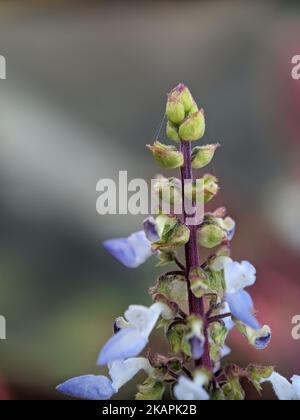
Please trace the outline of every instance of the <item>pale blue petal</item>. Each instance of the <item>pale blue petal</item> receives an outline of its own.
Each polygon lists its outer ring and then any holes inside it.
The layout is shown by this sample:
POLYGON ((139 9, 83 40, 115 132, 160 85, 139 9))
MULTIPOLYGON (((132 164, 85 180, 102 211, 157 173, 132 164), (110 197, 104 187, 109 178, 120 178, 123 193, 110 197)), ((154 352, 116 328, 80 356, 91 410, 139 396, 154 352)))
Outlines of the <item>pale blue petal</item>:
POLYGON ((140 231, 135 233, 134 233, 127 238, 121 238, 108 240, 103 243, 104 248, 116 258, 120 262, 124 265, 129 268, 135 268, 142 264, 149 258, 152 256, 151 246, 151 242, 147 239, 144 231, 140 231))
POLYGON ((254 311, 254 307, 252 299, 250 294, 243 290, 238 291, 240 292, 232 293, 226 293, 226 300, 229 305, 232 315, 246 325, 256 330, 260 330, 261 326, 255 317, 253 313, 254 311))
POLYGON ((235 235, 236 229, 236 225, 234 221, 233 224, 231 228, 227 230, 227 238, 230 242, 232 240, 235 235))
POLYGON ((256 338, 255 343, 255 348, 259 350, 263 350, 267 348, 270 343, 270 342, 272 338, 272 334, 270 331, 263 336, 256 338))
POLYGON ((192 357, 194 360, 198 360, 203 356, 204 350, 204 340, 196 336, 194 336, 189 339, 189 343, 191 348, 192 357))
POLYGON ((109 400, 116 392, 113 386, 111 381, 105 376, 85 375, 86 376, 81 376, 70 379, 63 383, 57 386, 57 390, 62 393, 71 397, 79 398, 89 400, 109 400))
POLYGON ((137 329, 129 328, 124 328, 111 337, 103 347, 100 353, 97 363, 99 365, 104 365, 111 362, 137 356, 145 347, 148 341, 137 329))

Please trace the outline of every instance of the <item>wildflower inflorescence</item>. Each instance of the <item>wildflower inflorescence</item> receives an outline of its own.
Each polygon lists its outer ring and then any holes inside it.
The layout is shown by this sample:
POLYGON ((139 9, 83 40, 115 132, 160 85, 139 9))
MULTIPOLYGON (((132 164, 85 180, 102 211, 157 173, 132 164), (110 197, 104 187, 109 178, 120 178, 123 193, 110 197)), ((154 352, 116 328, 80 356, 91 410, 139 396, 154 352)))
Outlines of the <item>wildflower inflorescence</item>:
POLYGON ((291 383, 274 371, 273 367, 250 365, 244 369, 232 363, 224 364, 223 359, 231 353, 225 341, 232 328, 237 328, 250 344, 259 350, 266 348, 271 340, 271 330, 269 326, 260 324, 255 315, 254 302, 246 289, 256 282, 256 269, 249 261, 236 262, 231 257, 230 242, 234 237, 236 225, 233 219, 227 216, 224 207, 209 213, 203 213, 200 221, 193 223, 197 210, 195 206, 199 201, 205 204, 213 199, 219 190, 218 181, 214 175, 204 173, 201 184, 197 184, 193 171, 206 167, 212 160, 219 144, 192 147, 192 143, 202 138, 205 131, 205 120, 204 111, 198 107, 187 87, 180 83, 168 95, 166 110, 166 135, 176 143, 171 146, 163 144, 158 140, 148 147, 159 165, 166 169, 180 169, 180 178, 158 178, 158 196, 163 188, 170 188, 169 200, 170 212, 166 213, 163 205, 156 218, 148 217, 144 222, 143 229, 125 238, 114 239, 104 242, 104 248, 129 269, 137 267, 153 256, 158 257, 158 266, 177 265, 176 269, 161 274, 149 292, 153 302, 152 306, 130 305, 123 315, 116 319, 113 325, 114 334, 101 349, 97 364, 108 368, 108 376, 85 375, 70 379, 57 387, 59 391, 69 396, 94 400, 104 400, 112 398, 120 389, 140 371, 144 371, 146 379, 139 387, 135 399, 146 400, 157 400, 170 397, 180 400, 240 400, 246 398, 240 379, 245 378, 261 393, 263 382, 270 381, 279 399, 300 399, 300 377, 294 376, 291 383), (151 333, 156 328, 162 330, 168 344, 168 350, 165 356, 148 348, 151 333), (182 215, 172 213, 172 206, 179 202, 182 207, 182 215), (203 247, 214 251, 204 261, 200 252, 203 247), (184 250, 184 262, 179 259, 180 249, 184 250))

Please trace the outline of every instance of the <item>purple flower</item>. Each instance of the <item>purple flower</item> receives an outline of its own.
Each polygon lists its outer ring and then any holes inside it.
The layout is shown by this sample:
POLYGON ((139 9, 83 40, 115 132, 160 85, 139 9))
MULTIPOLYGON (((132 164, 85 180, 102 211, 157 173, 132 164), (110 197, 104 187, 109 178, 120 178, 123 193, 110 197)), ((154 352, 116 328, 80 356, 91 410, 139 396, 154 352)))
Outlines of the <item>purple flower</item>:
POLYGON ((130 358, 126 360, 118 361, 109 364, 109 373, 110 379, 105 376, 86 375, 73 378, 68 380, 57 387, 58 391, 64 394, 72 397, 90 400, 109 400, 113 395, 117 393, 120 388, 129 381, 141 370, 145 371, 149 376, 152 375, 154 370, 146 358, 138 357, 140 358, 130 358))
POLYGON ((225 297, 229 305, 232 315, 246 325, 254 329, 255 330, 259 330, 261 327, 260 323, 257 320, 254 315, 254 305, 251 296, 245 290, 241 290, 235 293, 226 293, 225 297))
POLYGON ((148 342, 151 333, 161 315, 165 318, 171 319, 172 315, 171 310, 163 303, 158 302, 149 307, 138 305, 130 305, 125 314, 125 319, 119 318, 118 323, 120 330, 106 342, 101 351, 97 363, 99 365, 103 365, 114 361, 136 356, 144 349, 148 342))
POLYGON ((271 340, 272 336, 272 334, 270 330, 268 331, 267 331, 263 334, 255 339, 255 348, 259 350, 263 350, 267 348, 271 340))
POLYGON ((230 258, 225 256, 216 258, 211 267, 215 271, 224 270, 224 275, 226 287, 225 298, 229 306, 232 315, 247 326, 255 330, 260 330, 261 326, 254 314, 254 305, 251 296, 243 289, 253 285, 256 280, 256 270, 254 266, 247 261, 243 261, 240 263, 234 261, 230 258))
POLYGON ((104 365, 112 361, 116 360, 120 360, 136 356, 144 349, 148 342, 148 339, 142 335, 141 335, 139 331, 133 328, 124 328, 118 332, 108 340, 101 350, 97 363, 99 365, 104 365))
POLYGON ((106 377, 101 375, 100 376, 90 375, 85 375, 70 379, 63 383, 57 386, 57 390, 62 393, 72 397, 90 400, 107 400, 111 398, 116 392, 113 386, 111 381, 106 377))
POLYGON ((132 234, 127 238, 123 238, 115 239, 108 240, 103 243, 104 248, 111 254, 120 262, 124 265, 129 268, 135 268, 143 264, 146 260, 152 256, 151 246, 151 242, 147 238, 144 231, 139 231, 132 234))
POLYGON ((204 350, 204 342, 205 340, 196 336, 194 336, 189 339, 189 341, 191 349, 192 357, 194 360, 198 360, 203 356, 204 350))
POLYGON ((157 225, 156 220, 152 217, 148 217, 143 223, 145 234, 147 238, 150 242, 155 242, 159 240, 160 238, 160 237, 157 230, 157 225))

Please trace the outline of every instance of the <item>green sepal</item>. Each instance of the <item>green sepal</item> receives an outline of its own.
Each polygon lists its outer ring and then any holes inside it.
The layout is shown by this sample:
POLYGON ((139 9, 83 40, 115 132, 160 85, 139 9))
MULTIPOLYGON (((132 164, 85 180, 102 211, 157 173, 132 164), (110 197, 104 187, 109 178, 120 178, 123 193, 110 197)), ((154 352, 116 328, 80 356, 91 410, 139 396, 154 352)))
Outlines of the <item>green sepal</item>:
POLYGON ((219 400, 223 401, 226 400, 224 393, 222 389, 223 388, 218 388, 212 392, 212 400, 219 400))
POLYGON ((180 305, 184 304, 187 300, 187 289, 185 276, 182 274, 170 274, 166 273, 168 274, 161 275, 158 279, 154 287, 151 287, 149 290, 150 295, 155 299, 155 295, 159 294, 163 295, 168 299, 177 303, 180 305))
POLYGON ((190 346, 186 338, 189 329, 188 326, 183 323, 174 323, 174 324, 170 326, 167 332, 167 338, 170 348, 171 353, 175 354, 179 354, 183 353, 188 356, 191 357, 191 351, 190 346))
POLYGON ((225 343, 228 333, 228 331, 224 324, 223 324, 219 322, 215 322, 210 325, 210 336, 213 341, 217 346, 222 347, 225 343))
POLYGON ((246 369, 246 370, 250 375, 248 379, 253 385, 258 392, 261 393, 262 389, 261 382, 264 380, 268 379, 274 371, 274 367, 272 366, 263 366, 249 365, 246 369))
POLYGON ((212 224, 206 224, 202 226, 201 226, 198 231, 198 240, 200 245, 206 248, 210 249, 215 247, 221 244, 226 238, 226 233, 223 229, 216 225, 212 224))
POLYGON ((185 225, 179 222, 176 218, 172 217, 164 216, 157 216, 167 218, 163 227, 159 233, 160 240, 152 244, 152 252, 161 251, 168 252, 173 251, 186 244, 189 240, 190 236, 190 232, 189 228, 185 225))
POLYGON ((171 263, 175 260, 176 256, 176 253, 174 252, 159 252, 157 253, 158 263, 155 265, 158 267, 163 267, 171 263))
POLYGON ((222 391, 226 400, 232 400, 230 401, 237 400, 244 400, 246 395, 245 396, 245 392, 240 383, 240 379, 238 378, 231 378, 226 384, 222 386, 222 391))
POLYGON ((135 400, 161 400, 165 391, 165 387, 163 382, 157 378, 153 378, 149 377, 143 384, 138 386, 138 392, 135 397, 135 400))
POLYGON ((206 272, 201 268, 199 267, 193 267, 190 271, 189 276, 189 280, 191 288, 191 290, 196 297, 199 298, 203 297, 205 294, 209 293, 210 289, 209 288, 209 284, 206 272))

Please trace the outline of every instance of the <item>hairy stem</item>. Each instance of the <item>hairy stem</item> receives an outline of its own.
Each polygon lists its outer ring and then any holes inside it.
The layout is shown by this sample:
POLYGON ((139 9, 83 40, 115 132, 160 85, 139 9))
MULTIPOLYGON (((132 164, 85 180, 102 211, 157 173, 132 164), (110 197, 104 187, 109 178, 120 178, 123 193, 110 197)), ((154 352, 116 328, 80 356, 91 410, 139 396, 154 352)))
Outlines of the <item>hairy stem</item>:
MULTIPOLYGON (((205 344, 204 353, 202 359, 196 361, 196 366, 202 366, 210 370, 212 367, 210 356, 210 352, 207 327, 208 325, 206 318, 204 302, 203 298, 198 298, 192 293, 189 280, 189 275, 191 268, 200 266, 200 262, 198 250, 197 237, 197 225, 189 225, 190 233, 190 238, 185 247, 186 267, 186 275, 188 286, 189 312, 192 314, 198 315, 204 319, 204 328, 205 344)), ((191 160, 191 142, 181 141, 181 151, 184 156, 184 164, 181 169, 182 193, 183 211, 184 221, 186 224, 187 219, 193 216, 187 213, 186 202, 184 191, 185 180, 193 180, 193 174, 191 160)))

